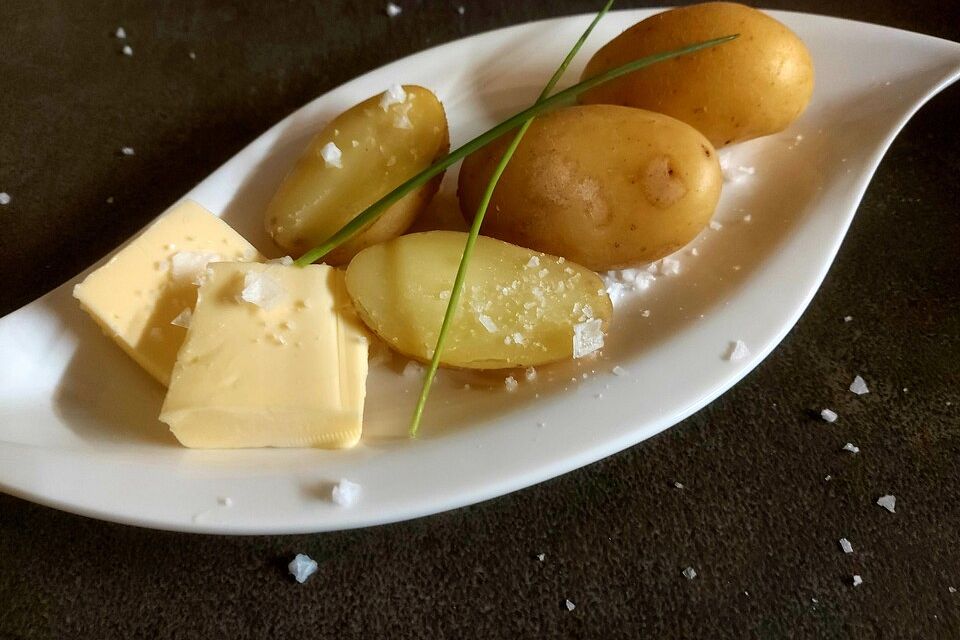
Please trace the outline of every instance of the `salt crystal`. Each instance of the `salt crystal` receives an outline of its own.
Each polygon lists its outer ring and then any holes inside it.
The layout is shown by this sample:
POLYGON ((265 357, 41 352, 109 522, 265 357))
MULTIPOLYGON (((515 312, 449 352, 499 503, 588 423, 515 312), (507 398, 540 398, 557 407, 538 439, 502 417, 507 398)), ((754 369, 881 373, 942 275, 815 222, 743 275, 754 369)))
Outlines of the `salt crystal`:
POLYGON ((294 576, 298 583, 305 583, 308 578, 318 570, 318 563, 305 554, 299 554, 289 563, 288 568, 289 572, 294 576))
POLYGON ((353 140, 352 139, 351 144, 353 148, 357 148, 359 147, 359 143, 357 140, 353 140))
POLYGON ((895 513, 896 496, 892 495, 885 495, 877 499, 876 504, 886 509, 891 513, 895 513))
POLYGON ((265 310, 270 310, 283 300, 286 295, 286 291, 280 283, 267 272, 248 271, 244 276, 244 285, 240 295, 242 300, 255 305, 265 310))
POLYGON ((181 251, 172 255, 170 259, 170 273, 174 281, 181 282, 189 282, 196 285, 201 284, 209 262, 217 262, 221 260, 221 256, 217 253, 207 252, 181 251))
POLYGON ((361 492, 361 486, 346 479, 342 479, 332 488, 331 495, 332 501, 339 506, 344 507, 349 507, 355 504, 359 500, 361 492))
POLYGON ((485 314, 481 314, 478 316, 478 320, 483 327, 490 333, 495 333, 498 329, 496 324, 490 317, 485 314))
POLYGON ((329 141, 321 150, 321 155, 327 167, 342 168, 342 153, 335 143, 329 141))
POLYGON ((574 326, 573 347, 573 355, 574 359, 583 357, 602 348, 604 344, 604 337, 602 329, 602 321, 599 319, 591 319, 584 322, 579 323, 574 326))
POLYGON ((530 367, 525 370, 525 379, 532 382, 537 379, 538 375, 537 371, 534 367, 530 367))
POLYGON ((861 576, 857 574, 855 574, 852 579, 852 583, 854 587, 860 586, 861 585, 863 581, 861 576))
POLYGON ((182 310, 170 323, 171 325, 180 326, 178 327, 188 328, 192 319, 192 310, 188 307, 182 310))
POLYGON ((853 317, 849 315, 848 315, 844 317, 844 322, 851 322, 853 319, 853 317))
POLYGON ((680 262, 672 258, 666 257, 661 260, 659 270, 663 275, 675 275, 680 273, 680 262))
POLYGON ((825 481, 830 481, 832 478, 832 476, 830 475, 826 475, 824 478, 825 481))
POLYGON ((742 221, 746 223, 750 223, 752 220, 752 216, 751 214, 747 214, 743 216, 742 221))
POLYGON ((697 247, 693 247, 691 250, 691 255, 695 256, 699 256, 699 251, 697 247))
POLYGON ((612 373, 617 376, 625 376, 629 373, 626 369, 621 366, 617 365, 612 368, 612 373))
POLYGON ((532 255, 524 267, 528 268, 535 268, 540 266, 540 260, 538 256, 534 255, 533 257, 532 255))
POLYGON ((410 359, 404 367, 402 375, 406 377, 422 377, 424 370, 423 364, 410 359))
POLYGON ((122 49, 122 53, 126 56, 130 57, 133 55, 133 51, 132 47, 128 45, 124 45, 122 49))
POLYGON ((824 407, 820 413, 821 418, 825 421, 829 423, 834 423, 838 418, 838 414, 832 410, 824 407))
POLYGON ((188 56, 192 59, 190 60, 194 60, 196 59, 196 55, 195 52, 191 51, 188 54, 188 56))
POLYGON ((10 195, 8 193, 4 192, 0 192, 0 205, 6 205, 10 203, 12 199, 10 195))
POLYGON ((542 562, 545 560, 545 554, 543 553, 541 553, 536 556, 539 561, 542 562))
POLYGON ((126 156, 131 156, 135 155, 135 151, 132 147, 126 146, 121 148, 121 153, 126 156))
POLYGON ((457 7, 457 11, 460 16, 464 15, 465 11, 465 6, 461 5, 457 7))
POLYGON ((844 553, 847 554, 853 553, 853 549, 852 545, 849 540, 845 538, 840 538, 839 543, 844 553))
POLYGON ((268 260, 266 264, 277 264, 285 266, 291 266, 295 263, 291 256, 285 256, 275 259, 268 260))
POLYGON ((848 451, 854 454, 858 454, 860 451, 859 447, 856 446, 849 442, 843 446, 843 451, 848 451))
POLYGON ((568 611, 572 611, 574 610, 576 605, 573 602, 566 598, 565 602, 565 606, 568 611))
POLYGON ((722 229, 723 225, 719 222, 714 220, 709 221, 709 226, 711 229, 716 231, 722 229))
POLYGON ((674 484, 674 487, 681 490, 685 488, 685 485, 680 482, 676 481, 672 484, 674 484))
POLYGON ((392 18, 397 16, 402 12, 402 8, 394 3, 391 2, 386 5, 385 11, 388 17, 392 18))
POLYGON ((857 375, 849 386, 849 390, 854 393, 858 395, 863 395, 870 392, 864 380, 861 376, 857 375))
POLYGON ((697 575, 697 573, 693 567, 688 567, 683 570, 683 575, 688 579, 693 580, 697 575))
POLYGON ((957 589, 955 587, 951 586, 948 588, 949 593, 956 593, 957 591, 957 589))
POLYGON ((124 28, 122 26, 118 26, 114 34, 117 39, 124 39, 128 36, 127 35, 124 28))
POLYGON ((643 310, 641 313, 642 317, 650 317, 651 312, 650 311, 648 308, 647 310, 643 310))
POLYGON ((727 360, 732 361, 739 361, 746 358, 751 354, 745 343, 741 340, 737 340, 736 342, 731 343, 727 357, 727 360))
POLYGON ((516 379, 512 376, 508 376, 504 381, 504 384, 507 392, 511 392, 511 393, 516 391, 519 385, 516 379))

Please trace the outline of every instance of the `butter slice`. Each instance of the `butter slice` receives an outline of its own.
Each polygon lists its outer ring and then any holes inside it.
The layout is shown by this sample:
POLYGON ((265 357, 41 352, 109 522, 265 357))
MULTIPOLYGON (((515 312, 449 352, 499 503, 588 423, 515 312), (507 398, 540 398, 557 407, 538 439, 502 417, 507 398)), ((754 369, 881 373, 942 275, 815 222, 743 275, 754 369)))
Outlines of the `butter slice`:
POLYGON ((346 448, 355 445, 360 438, 367 370, 368 336, 354 313, 341 272, 323 264, 301 267, 272 264, 217 263, 210 266, 210 275, 200 288, 199 299, 183 347, 180 351, 160 417, 184 446, 195 448, 290 447, 346 448), (261 307, 248 284, 256 280, 268 283, 271 294, 261 307))
POLYGON ((254 247, 222 220, 192 201, 184 201, 172 207, 140 235, 74 288, 73 295, 108 335, 156 379, 167 386, 180 347, 186 334, 185 327, 170 324, 186 309, 194 309, 197 287, 189 277, 174 278, 171 263, 176 254, 183 252, 180 258, 194 254, 216 255, 220 261, 235 260, 251 261, 263 259, 254 247))

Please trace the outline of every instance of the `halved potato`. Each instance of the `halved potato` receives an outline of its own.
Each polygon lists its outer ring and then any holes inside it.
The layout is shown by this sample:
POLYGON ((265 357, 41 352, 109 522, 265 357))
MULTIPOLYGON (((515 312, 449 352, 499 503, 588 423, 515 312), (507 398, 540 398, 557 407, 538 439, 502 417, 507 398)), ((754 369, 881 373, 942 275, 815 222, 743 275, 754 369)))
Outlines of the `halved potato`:
MULTIPOLYGON (((433 93, 423 87, 406 85, 372 97, 342 113, 317 134, 280 187, 266 210, 266 229, 277 243, 295 257, 322 243, 363 210, 447 153, 449 149, 448 127, 443 106, 433 93)), ((396 203, 367 228, 324 258, 329 264, 344 264, 363 248, 403 234, 439 189, 441 174, 396 203)))
MULTIPOLYGON (((441 357, 442 365, 474 369, 496 369, 533 366, 585 355, 601 347, 613 307, 597 274, 570 261, 481 236, 472 255, 463 293, 441 357)), ((467 237, 466 232, 434 231, 403 236, 361 251, 349 265, 346 275, 346 287, 362 320, 391 347, 408 356, 425 361, 431 358, 467 237)))

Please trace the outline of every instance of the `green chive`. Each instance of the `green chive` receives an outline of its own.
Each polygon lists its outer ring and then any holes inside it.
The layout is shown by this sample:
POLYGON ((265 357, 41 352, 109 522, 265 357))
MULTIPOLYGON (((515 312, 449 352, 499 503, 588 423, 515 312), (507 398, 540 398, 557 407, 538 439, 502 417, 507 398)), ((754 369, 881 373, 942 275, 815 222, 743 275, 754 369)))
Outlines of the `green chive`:
MULTIPOLYGON (((444 344, 462 293, 468 265, 479 234, 483 220, 494 191, 501 176, 534 119, 530 117, 523 122, 495 169, 483 194, 471 226, 452 289, 431 361, 425 375, 420 395, 411 422, 409 431, 411 438, 416 436, 423 413, 439 363, 444 344)), ((609 10, 615 0, 608 0, 572 48, 546 85, 537 100, 535 106, 545 101, 597 24, 609 10)))
POLYGON ((728 42, 739 36, 735 34, 705 41, 667 52, 652 55, 630 62, 578 83, 518 113, 465 144, 420 173, 403 183, 359 214, 322 244, 310 250, 295 261, 297 266, 304 266, 317 261, 345 242, 379 217, 393 204, 449 167, 500 136, 522 125, 527 121, 568 101, 594 87, 656 63, 728 42))

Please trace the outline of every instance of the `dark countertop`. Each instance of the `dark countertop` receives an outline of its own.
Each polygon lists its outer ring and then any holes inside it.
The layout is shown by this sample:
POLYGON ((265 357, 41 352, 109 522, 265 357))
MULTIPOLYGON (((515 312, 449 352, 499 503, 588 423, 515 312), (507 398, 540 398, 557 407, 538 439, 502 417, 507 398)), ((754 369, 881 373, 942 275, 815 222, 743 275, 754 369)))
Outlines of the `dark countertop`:
MULTIPOLYGON (((830 274, 806 313, 778 349, 747 378, 711 405, 658 437, 581 470, 503 498, 417 521, 335 534, 228 538, 158 532, 98 522, 0 495, 0 638, 581 637, 960 638, 960 570, 960 178, 960 86, 934 98, 899 136, 876 174, 830 274), (302 587, 286 576, 285 563, 298 551, 320 560, 320 572, 302 587), (873 393, 855 401, 845 388, 854 372, 867 376, 873 393), (828 427, 814 416, 824 403, 839 410, 843 420, 828 427), (896 515, 873 503, 884 492, 898 496, 896 515), (856 553, 844 556, 837 544, 841 536, 852 540, 856 553), (849 440, 863 449, 855 459, 838 449, 849 440), (679 573, 689 563, 700 575, 691 582, 679 573), (864 576, 861 588, 849 584, 853 573, 864 576)), ((334 86, 410 52, 467 35, 536 18, 593 11, 598 2, 466 2, 465 16, 456 15, 457 1, 401 2, 405 13, 391 22, 379 1, 225 3, 213 0, 147 3, 4 0, 0 7, 0 188, 14 197, 0 212, 0 315, 27 302, 94 262, 282 116, 334 86), (111 33, 123 24, 135 55, 124 60, 111 33), (138 151, 129 163, 114 155, 125 144, 138 151)), ((766 5, 849 17, 960 40, 960 7, 950 2, 799 0, 766 5)))

